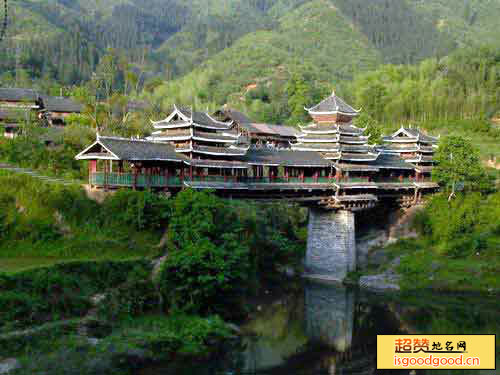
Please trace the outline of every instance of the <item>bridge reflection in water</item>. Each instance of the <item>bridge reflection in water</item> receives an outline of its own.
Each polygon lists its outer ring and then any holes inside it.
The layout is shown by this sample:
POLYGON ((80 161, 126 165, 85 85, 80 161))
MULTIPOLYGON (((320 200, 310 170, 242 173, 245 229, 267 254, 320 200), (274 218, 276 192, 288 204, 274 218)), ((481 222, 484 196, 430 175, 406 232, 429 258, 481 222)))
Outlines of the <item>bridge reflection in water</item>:
MULTIPOLYGON (((237 365, 243 373, 258 374, 262 373, 279 374, 315 374, 322 373, 327 374, 344 373, 344 371, 338 372, 347 358, 350 363, 352 356, 353 331, 355 318, 355 296, 353 291, 340 285, 331 285, 319 283, 306 283, 303 294, 291 299, 281 300, 266 308, 245 329, 254 334, 244 339, 243 346, 237 365)), ((374 363, 370 356, 363 356, 361 367, 373 369, 374 363)))

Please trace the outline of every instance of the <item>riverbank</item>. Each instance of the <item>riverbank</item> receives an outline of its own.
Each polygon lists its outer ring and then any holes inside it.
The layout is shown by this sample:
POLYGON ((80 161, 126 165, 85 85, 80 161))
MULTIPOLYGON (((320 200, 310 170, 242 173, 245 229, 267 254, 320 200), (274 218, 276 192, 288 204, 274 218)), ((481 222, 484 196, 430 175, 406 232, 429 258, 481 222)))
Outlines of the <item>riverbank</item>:
POLYGON ((476 193, 460 194, 450 202, 445 194, 437 195, 429 200, 427 206, 416 215, 412 225, 417 234, 417 238, 403 239, 384 247, 372 249, 369 255, 367 264, 357 272, 350 275, 350 282, 358 281, 362 286, 379 290, 400 290, 405 291, 427 289, 438 291, 446 291, 500 293, 500 260, 498 254, 500 247, 500 193, 482 194, 476 193))

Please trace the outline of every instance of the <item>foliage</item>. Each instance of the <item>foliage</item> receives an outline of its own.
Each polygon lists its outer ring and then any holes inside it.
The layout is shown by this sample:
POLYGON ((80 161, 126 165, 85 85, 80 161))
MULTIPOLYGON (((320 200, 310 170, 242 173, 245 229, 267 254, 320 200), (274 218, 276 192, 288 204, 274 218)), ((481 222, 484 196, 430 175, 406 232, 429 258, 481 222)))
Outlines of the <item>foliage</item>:
POLYGON ((460 137, 454 136, 449 136, 440 142, 435 158, 437 164, 432 173, 434 180, 448 187, 451 187, 451 195, 455 194, 457 183, 463 183, 473 189, 483 189, 489 185, 489 182, 481 163, 478 150, 468 141, 460 137))
POLYGON ((381 123, 398 126, 402 123, 412 122, 441 121, 469 119, 489 119, 497 109, 498 105, 500 74, 500 49, 482 47, 462 49, 458 50, 449 56, 441 59, 434 58, 423 61, 417 65, 385 65, 374 71, 357 75, 351 90, 357 106, 363 107, 369 114, 381 123))
POLYGON ((147 261, 119 262, 76 262, 64 264, 17 273, 12 275, 0 274, 0 330, 6 325, 23 327, 30 324, 56 320, 68 317, 81 315, 87 311, 90 306, 89 298, 93 295, 122 284, 127 280, 130 272, 138 267, 145 269, 151 269, 147 261))
POLYGON ((166 300, 175 307, 191 311, 217 311, 224 298, 243 289, 248 276, 248 247, 242 240, 243 228, 239 222, 231 218, 232 214, 222 202, 214 196, 208 193, 197 193, 189 189, 178 194, 174 204, 173 213, 168 230, 168 256, 162 268, 160 279, 160 289, 166 300))

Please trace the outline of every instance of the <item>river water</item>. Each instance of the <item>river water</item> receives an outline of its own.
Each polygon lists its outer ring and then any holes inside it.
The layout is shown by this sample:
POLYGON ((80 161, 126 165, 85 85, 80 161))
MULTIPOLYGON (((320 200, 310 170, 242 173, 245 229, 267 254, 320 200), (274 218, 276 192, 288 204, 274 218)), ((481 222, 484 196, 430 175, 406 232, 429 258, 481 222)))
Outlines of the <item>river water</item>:
MULTIPOLYGON (((260 307, 259 312, 243 328, 243 338, 235 340, 209 362, 155 365, 138 371, 137 375, 188 374, 216 375, 221 374, 263 374, 276 375, 295 374, 302 375, 325 374, 409 374, 410 370, 400 371, 376 371, 376 335, 405 333, 418 334, 431 334, 500 333, 499 300, 493 296, 442 294, 420 294, 391 297, 361 291, 341 286, 318 283, 306 283, 295 292, 279 296, 272 301, 260 307)), ((470 372, 478 374, 494 374, 495 370, 470 372)), ((435 374, 463 373, 440 370, 435 374)), ((417 371, 418 374, 426 374, 432 371, 417 371)))

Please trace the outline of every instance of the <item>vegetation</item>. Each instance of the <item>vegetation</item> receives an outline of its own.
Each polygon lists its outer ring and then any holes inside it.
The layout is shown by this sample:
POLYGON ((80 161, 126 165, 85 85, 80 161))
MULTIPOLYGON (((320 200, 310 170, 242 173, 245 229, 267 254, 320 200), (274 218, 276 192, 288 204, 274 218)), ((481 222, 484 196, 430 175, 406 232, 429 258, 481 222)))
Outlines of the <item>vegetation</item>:
POLYGON ((433 170, 433 178, 442 185, 451 189, 449 200, 453 198, 457 189, 457 184, 461 184, 480 189, 490 188, 491 184, 488 180, 484 170, 481 164, 478 152, 471 143, 460 137, 456 137, 450 136, 441 141, 435 158, 437 165, 433 170))

